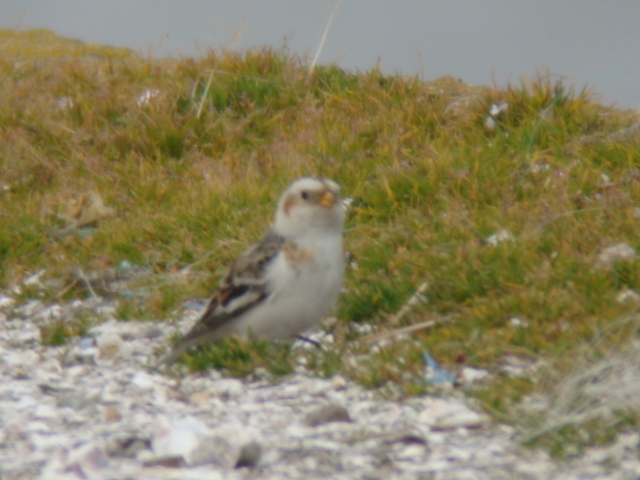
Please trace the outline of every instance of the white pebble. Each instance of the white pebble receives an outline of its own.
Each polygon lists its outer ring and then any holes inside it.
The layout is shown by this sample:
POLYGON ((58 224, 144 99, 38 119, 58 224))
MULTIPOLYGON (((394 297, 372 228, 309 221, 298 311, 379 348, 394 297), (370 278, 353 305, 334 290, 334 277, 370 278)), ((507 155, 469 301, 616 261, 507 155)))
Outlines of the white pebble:
POLYGON ((113 358, 118 356, 121 354, 123 342, 122 338, 118 334, 114 333, 104 333, 97 338, 97 345, 99 352, 99 358, 113 358))
POLYGON ((617 262, 629 262, 634 260, 637 256, 636 249, 624 242, 621 242, 604 249, 600 252, 595 263, 596 269, 608 269, 612 268, 613 264, 617 262))
POLYGON ((488 245, 495 247, 502 243, 509 241, 515 241, 515 237, 513 235, 510 231, 506 229, 503 229, 485 238, 488 245))
POLYGON ((456 399, 433 399, 419 415, 419 419, 433 428, 439 430, 453 429, 458 427, 471 428, 479 427, 488 421, 487 417, 472 410, 461 401, 456 399))
POLYGON ((11 297, 5 296, 0 296, 0 309, 11 308, 15 306, 15 299, 11 297))
POLYGON ((34 418, 41 419, 50 419, 58 417, 57 409, 56 409, 50 405, 46 404, 39 404, 36 408, 33 414, 34 418))
POLYGON ((483 380, 489 377, 490 373, 486 370, 477 368, 469 367, 463 367, 461 371, 460 376, 462 380, 465 384, 472 384, 483 380))
POLYGON ((620 303, 627 303, 640 304, 640 294, 634 290, 630 289, 623 289, 616 297, 616 301, 620 303))
POLYGON ((47 270, 43 269, 42 269, 30 276, 24 280, 23 285, 30 286, 37 286, 41 287, 42 286, 41 282, 41 278, 47 270))

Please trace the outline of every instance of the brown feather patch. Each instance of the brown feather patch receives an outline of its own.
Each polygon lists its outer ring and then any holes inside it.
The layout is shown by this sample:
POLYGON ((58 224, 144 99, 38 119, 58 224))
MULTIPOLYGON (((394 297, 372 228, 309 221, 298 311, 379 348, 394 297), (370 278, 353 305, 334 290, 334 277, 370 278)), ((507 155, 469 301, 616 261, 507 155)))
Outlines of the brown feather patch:
POLYGON ((292 196, 288 196, 283 205, 283 210, 286 216, 288 217, 291 209, 296 203, 296 199, 292 196))
POLYGON ((293 243, 289 242, 284 244, 282 249, 285 257, 288 263, 294 266, 304 262, 313 262, 315 258, 312 253, 308 250, 299 247, 293 243))

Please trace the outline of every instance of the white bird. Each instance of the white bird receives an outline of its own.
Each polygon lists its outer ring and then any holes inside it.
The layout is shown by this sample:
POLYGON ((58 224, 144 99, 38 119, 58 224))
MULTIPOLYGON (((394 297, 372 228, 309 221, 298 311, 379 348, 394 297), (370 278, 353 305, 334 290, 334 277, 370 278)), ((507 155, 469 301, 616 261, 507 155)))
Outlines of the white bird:
POLYGON ((187 334, 159 361, 158 366, 174 362, 190 347, 206 341, 215 341, 231 335, 269 340, 294 338, 318 324, 337 299, 342 285, 345 269, 343 243, 343 227, 347 210, 341 198, 339 186, 333 180, 304 177, 293 182, 280 197, 273 225, 262 240, 240 255, 233 263, 204 313, 187 334))

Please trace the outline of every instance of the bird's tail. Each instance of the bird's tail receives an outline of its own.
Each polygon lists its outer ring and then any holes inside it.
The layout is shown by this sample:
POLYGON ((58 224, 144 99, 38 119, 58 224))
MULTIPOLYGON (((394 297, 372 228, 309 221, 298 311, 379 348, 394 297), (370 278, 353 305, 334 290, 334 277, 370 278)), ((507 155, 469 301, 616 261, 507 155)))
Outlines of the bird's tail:
POLYGON ((163 356, 160 359, 156 364, 155 367, 157 369, 161 367, 171 365, 177 360, 186 352, 188 348, 197 343, 197 339, 189 338, 184 338, 177 343, 163 356))

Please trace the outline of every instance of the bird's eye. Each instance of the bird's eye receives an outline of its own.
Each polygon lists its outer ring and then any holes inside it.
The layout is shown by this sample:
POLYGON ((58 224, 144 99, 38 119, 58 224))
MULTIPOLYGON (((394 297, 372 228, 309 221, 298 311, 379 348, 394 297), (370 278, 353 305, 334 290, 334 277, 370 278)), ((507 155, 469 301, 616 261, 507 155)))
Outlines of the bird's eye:
POLYGON ((307 200, 309 197, 309 195, 307 191, 302 191, 301 193, 301 197, 302 199, 307 200))

